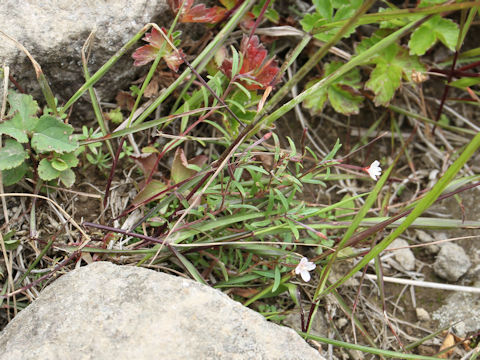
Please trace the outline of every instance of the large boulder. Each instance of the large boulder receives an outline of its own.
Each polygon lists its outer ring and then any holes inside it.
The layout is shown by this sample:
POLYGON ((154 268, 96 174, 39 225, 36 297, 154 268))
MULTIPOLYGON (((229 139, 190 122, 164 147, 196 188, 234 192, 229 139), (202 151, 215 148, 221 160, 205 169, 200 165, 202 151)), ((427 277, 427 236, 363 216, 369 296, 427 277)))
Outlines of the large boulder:
POLYGON ((120 266, 105 262, 97 262, 64 275, 43 291, 38 299, 11 321, 0 336, 0 360, 17 359, 194 359, 322 359, 321 355, 311 347, 294 330, 268 322, 259 314, 243 306, 217 290, 190 280, 138 267, 120 266))
MULTIPOLYGON (((55 94, 62 101, 67 101, 84 82, 81 59, 81 48, 92 30, 96 30, 95 37, 89 62, 89 69, 92 74, 97 70, 145 25, 150 22, 155 22, 161 26, 168 26, 173 16, 165 0, 117 0, 113 1, 97 0, 82 1, 60 0, 44 0, 40 1, 26 0, 20 3, 16 0, 1 0, 0 5, 0 29, 23 45, 41 66, 55 94)), ((0 37, 0 67, 6 64, 10 66, 10 72, 24 90, 38 99, 41 99, 41 92, 35 77, 33 66, 24 53, 19 50, 10 40, 0 37)), ((127 85, 136 76, 130 53, 122 57, 117 63, 96 86, 99 96, 103 100, 112 100, 118 90, 127 85)))

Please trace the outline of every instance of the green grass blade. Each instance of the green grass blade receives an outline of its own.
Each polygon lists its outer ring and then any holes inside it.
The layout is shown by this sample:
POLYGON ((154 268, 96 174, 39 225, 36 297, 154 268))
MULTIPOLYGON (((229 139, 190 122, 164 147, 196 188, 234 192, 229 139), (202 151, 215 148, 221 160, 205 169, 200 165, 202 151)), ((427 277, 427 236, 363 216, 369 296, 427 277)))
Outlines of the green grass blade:
POLYGON ((298 332, 300 336, 306 339, 311 339, 320 342, 348 349, 354 350, 358 350, 363 352, 372 354, 379 355, 389 358, 405 359, 420 360, 427 360, 438 359, 440 358, 427 356, 412 354, 406 354, 398 352, 386 350, 378 349, 374 348, 350 343, 327 338, 321 337, 306 333, 302 332, 298 332))
POLYGON ((378 255, 395 239, 400 235, 426 210, 430 207, 441 194, 468 160, 480 146, 480 133, 478 133, 468 145, 459 157, 448 169, 439 181, 417 205, 402 223, 388 236, 376 246, 345 276, 336 283, 326 289, 322 293, 326 293, 342 284, 351 277, 358 271, 368 264, 368 262, 378 255))

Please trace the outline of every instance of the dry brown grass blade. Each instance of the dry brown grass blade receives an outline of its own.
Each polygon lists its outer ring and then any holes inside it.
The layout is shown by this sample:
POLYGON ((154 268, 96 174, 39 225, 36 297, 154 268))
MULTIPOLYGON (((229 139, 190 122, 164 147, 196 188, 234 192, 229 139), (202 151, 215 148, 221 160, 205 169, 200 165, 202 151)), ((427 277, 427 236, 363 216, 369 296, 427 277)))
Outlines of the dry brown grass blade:
MULTIPOLYGON (((1 108, 0 113, 0 122, 2 124, 6 108, 7 94, 8 88, 9 70, 9 66, 3 65, 3 74, 4 78, 3 85, 3 95, 1 108)), ((8 211, 7 210, 6 201, 4 197, 2 197, 2 208, 3 210, 5 223, 7 224, 9 223, 8 211)), ((2 178, 2 173, 0 170, 0 194, 4 194, 4 190, 2 178)), ((0 135, 0 149, 2 146, 2 138, 0 135)), ((8 224, 7 231, 9 230, 8 224)))
POLYGON ((63 208, 50 198, 40 195, 24 193, 1 193, 0 197, 4 198, 5 197, 29 197, 41 199, 45 200, 49 202, 58 209, 73 226, 78 229, 85 239, 75 250, 76 251, 80 250, 86 246, 92 239, 88 236, 82 228, 63 208))
POLYGON ((24 52, 31 62, 34 68, 37 80, 41 88, 42 92, 49 107, 53 112, 55 114, 57 114, 57 111, 53 93, 43 72, 40 65, 33 57, 27 49, 20 43, 15 39, 4 32, 0 30, 0 36, 1 36, 13 42, 17 48, 24 52))

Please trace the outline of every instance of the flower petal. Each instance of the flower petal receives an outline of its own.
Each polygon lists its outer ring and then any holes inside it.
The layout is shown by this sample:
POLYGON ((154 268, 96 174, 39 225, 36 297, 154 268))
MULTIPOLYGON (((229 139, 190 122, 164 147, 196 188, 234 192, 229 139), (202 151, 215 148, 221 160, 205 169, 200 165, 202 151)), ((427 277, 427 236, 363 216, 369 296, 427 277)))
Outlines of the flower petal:
POLYGON ((309 272, 305 270, 306 271, 302 271, 301 274, 302 279, 306 282, 310 281, 311 277, 309 272))

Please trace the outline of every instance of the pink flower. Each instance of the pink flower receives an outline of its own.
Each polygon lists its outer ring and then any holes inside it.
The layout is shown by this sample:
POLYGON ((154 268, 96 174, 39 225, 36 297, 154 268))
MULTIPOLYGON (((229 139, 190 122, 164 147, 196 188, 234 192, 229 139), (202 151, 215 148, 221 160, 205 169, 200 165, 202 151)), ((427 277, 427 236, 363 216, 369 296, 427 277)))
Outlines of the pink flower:
POLYGON ((309 262, 307 258, 303 257, 298 264, 295 269, 295 272, 297 275, 300 274, 302 278, 305 282, 308 282, 311 278, 310 273, 308 273, 316 268, 316 266, 313 262, 309 262))
POLYGON ((381 176, 381 172, 382 170, 380 166, 379 167, 380 163, 378 160, 376 160, 368 167, 363 169, 369 174, 369 175, 373 180, 377 181, 377 177, 379 177, 381 176))

